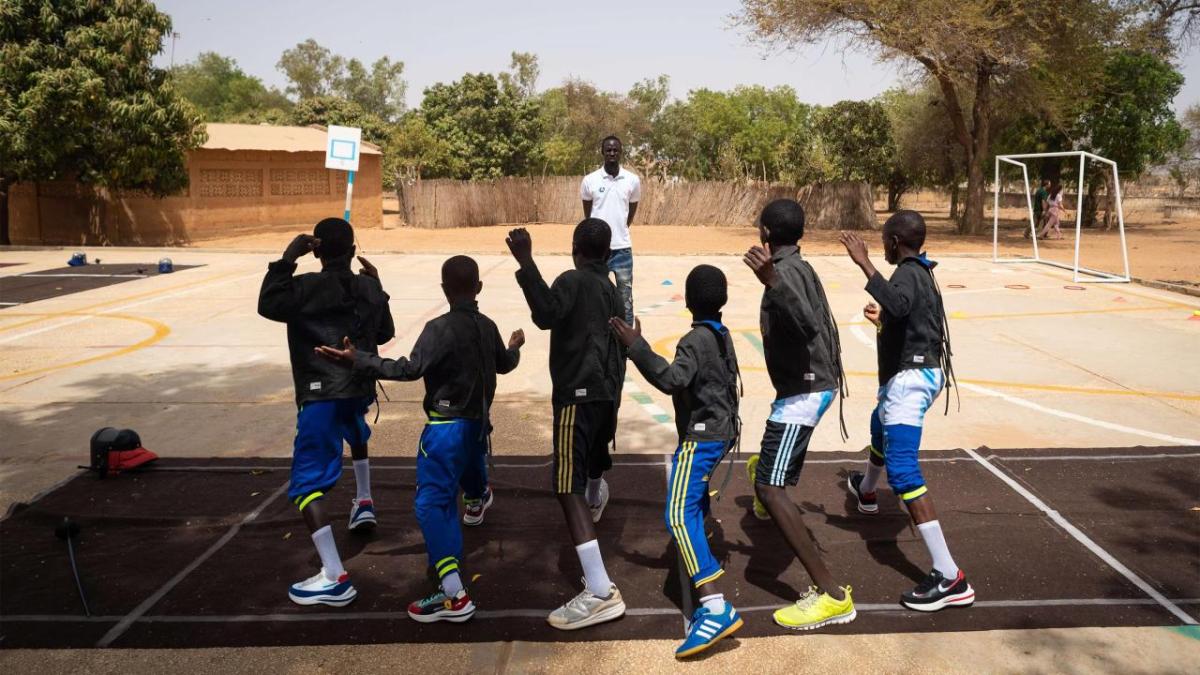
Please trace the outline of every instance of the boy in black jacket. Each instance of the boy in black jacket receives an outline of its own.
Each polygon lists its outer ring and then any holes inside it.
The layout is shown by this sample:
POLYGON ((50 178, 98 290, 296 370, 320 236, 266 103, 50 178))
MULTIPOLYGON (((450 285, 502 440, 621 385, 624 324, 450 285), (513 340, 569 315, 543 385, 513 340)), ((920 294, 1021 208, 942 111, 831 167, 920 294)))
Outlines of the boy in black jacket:
POLYGON ((721 322, 721 310, 727 299, 727 281, 721 270, 709 265, 698 265, 686 278, 685 303, 693 315, 692 330, 679 340, 674 361, 669 363, 655 352, 641 335, 640 320, 632 328, 618 317, 610 320, 622 344, 630 348, 629 357, 648 381, 659 390, 672 395, 680 446, 675 450, 670 477, 665 520, 701 602, 691 619, 689 634, 675 652, 678 659, 703 652, 744 625, 742 619, 715 585, 723 570, 710 551, 703 522, 709 511, 709 480, 739 435, 739 374, 733 344, 728 330, 721 322))
POLYGON ((451 310, 427 323, 408 358, 384 359, 376 354, 354 348, 347 339, 344 349, 322 346, 317 353, 335 362, 353 367, 353 372, 383 379, 408 381, 424 378, 426 391, 423 404, 428 420, 421 437, 417 459, 415 511, 425 539, 430 566, 436 570, 441 585, 434 594, 409 604, 408 615, 418 622, 467 621, 476 609, 466 590, 458 567, 463 557, 461 529, 457 520, 457 497, 460 484, 469 492, 482 490, 490 424, 488 411, 496 389, 496 375, 510 373, 519 363, 519 348, 524 342, 523 331, 514 331, 506 347, 494 322, 479 312, 476 297, 482 288, 478 265, 473 259, 462 255, 449 258, 442 267, 442 287, 451 310))
POLYGON ((549 625, 562 630, 574 630, 621 617, 626 609, 619 591, 607 575, 593 525, 600 520, 608 500, 608 489, 602 474, 611 467, 609 444, 614 438, 618 405, 624 376, 624 360, 620 346, 608 323, 610 318, 624 315, 624 304, 605 267, 612 231, 603 220, 589 218, 579 223, 573 234, 572 253, 575 268, 562 273, 551 287, 546 284, 532 258, 532 240, 524 228, 512 230, 506 241, 520 268, 515 276, 531 309, 532 319, 539 328, 551 331, 549 361, 553 390, 552 396, 554 427, 553 485, 584 572, 585 588, 581 593, 548 616, 549 625))
POLYGON ((767 371, 777 394, 764 432, 760 454, 749 462, 757 498, 815 584, 793 604, 776 611, 772 617, 779 626, 803 631, 852 621, 856 616, 850 586, 839 586, 826 566, 794 503, 788 498, 785 487, 797 485, 813 430, 836 396, 845 393, 838 334, 823 288, 812 266, 801 258, 798 243, 804 234, 805 215, 800 203, 782 198, 769 203, 759 216, 760 238, 770 252, 756 245, 749 250, 744 259, 764 286, 760 320, 767 371))
POLYGON ((922 253, 927 228, 921 214, 903 209, 890 217, 883 226, 882 240, 887 262, 897 266, 889 281, 884 279, 870 261, 865 244, 857 234, 843 232, 840 238, 853 262, 861 268, 868 280, 866 290, 879 305, 870 304, 863 312, 878 327, 877 352, 879 375, 878 404, 871 416, 871 446, 865 473, 852 472, 847 487, 855 497, 862 513, 877 513, 876 485, 885 468, 889 485, 905 504, 933 559, 933 571, 913 590, 902 594, 901 603, 911 609, 930 612, 949 606, 972 605, 976 594, 951 556, 918 463, 918 453, 925 413, 953 375, 950 357, 948 325, 942 301, 932 270, 936 264, 922 253))
POLYGON ((289 597, 298 604, 344 606, 357 596, 341 562, 321 499, 341 476, 343 441, 351 446, 358 489, 350 520, 351 529, 374 525, 375 519, 367 468, 367 443, 371 434, 364 415, 375 397, 375 380, 331 365, 313 353, 316 347, 335 343, 345 335, 360 349, 375 351, 393 337, 394 329, 387 300, 374 267, 361 258, 364 273, 355 275, 349 267, 355 251, 353 230, 348 222, 333 217, 317 223, 313 235, 298 234, 279 260, 270 264, 259 293, 258 312, 265 318, 286 323, 291 364, 299 411, 288 495, 302 512, 323 565, 320 573, 291 587, 289 597), (322 271, 295 276, 296 260, 311 251, 322 261, 322 271))

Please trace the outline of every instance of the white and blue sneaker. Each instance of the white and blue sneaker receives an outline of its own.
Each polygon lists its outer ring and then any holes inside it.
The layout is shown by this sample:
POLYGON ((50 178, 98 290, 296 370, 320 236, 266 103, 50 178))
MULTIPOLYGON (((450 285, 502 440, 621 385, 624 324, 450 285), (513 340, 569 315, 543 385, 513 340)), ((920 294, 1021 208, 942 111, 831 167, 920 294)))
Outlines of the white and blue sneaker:
POLYGON ((349 530, 365 529, 364 530, 372 529, 376 526, 377 522, 375 511, 373 505, 373 500, 369 499, 358 500, 354 499, 349 521, 349 530))
POLYGON ((726 600, 724 613, 718 614, 712 614, 706 607, 700 606, 693 615, 688 635, 684 642, 677 648, 675 655, 677 659, 683 659, 705 651, 724 638, 734 633, 742 627, 743 621, 731 604, 726 600))
POLYGON ((295 603, 306 606, 320 604, 338 607, 347 605, 355 599, 357 592, 350 582, 348 573, 344 572, 336 579, 330 579, 323 567, 318 574, 306 580, 292 585, 289 591, 289 598, 295 603))

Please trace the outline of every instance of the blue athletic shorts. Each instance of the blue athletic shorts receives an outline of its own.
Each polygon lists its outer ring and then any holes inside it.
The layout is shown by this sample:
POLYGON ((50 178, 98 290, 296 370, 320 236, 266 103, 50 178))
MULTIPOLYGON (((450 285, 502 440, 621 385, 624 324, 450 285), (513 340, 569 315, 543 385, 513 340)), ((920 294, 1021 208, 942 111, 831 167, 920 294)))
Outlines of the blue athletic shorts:
POLYGON ((308 402, 302 405, 297 417, 297 433, 295 438, 288 496, 293 501, 330 490, 341 476, 344 442, 354 447, 365 445, 372 434, 364 416, 374 400, 372 396, 344 399, 308 402))

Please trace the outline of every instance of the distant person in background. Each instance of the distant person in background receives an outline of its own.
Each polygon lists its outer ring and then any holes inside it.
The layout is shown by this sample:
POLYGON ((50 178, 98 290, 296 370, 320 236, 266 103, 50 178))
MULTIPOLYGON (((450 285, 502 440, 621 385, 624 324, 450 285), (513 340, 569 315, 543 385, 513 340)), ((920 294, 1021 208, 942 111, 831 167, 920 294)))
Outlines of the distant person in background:
POLYGON ((1063 212, 1063 203, 1062 185, 1056 181, 1051 188, 1047 200, 1047 207, 1040 232, 1037 235, 1039 239, 1046 239, 1051 227, 1056 235, 1050 238, 1056 239, 1062 239, 1063 237, 1059 227, 1061 217, 1063 212))
POLYGON ((583 177, 580 192, 585 219, 594 217, 606 222, 611 230, 610 254, 607 263, 608 270, 615 274, 616 284, 624 304, 625 319, 628 324, 633 325, 633 300, 632 285, 633 259, 629 229, 635 215, 640 197, 640 181, 639 176, 619 166, 623 150, 621 141, 615 136, 609 136, 602 140, 601 149, 604 161, 603 167, 583 177))
POLYGON ((1041 224, 1043 215, 1043 209, 1044 203, 1049 195, 1049 191, 1050 181, 1043 179, 1033 196, 1034 227, 1029 230, 1025 231, 1024 236, 1027 240, 1031 235, 1031 231, 1035 230, 1037 226, 1041 224))

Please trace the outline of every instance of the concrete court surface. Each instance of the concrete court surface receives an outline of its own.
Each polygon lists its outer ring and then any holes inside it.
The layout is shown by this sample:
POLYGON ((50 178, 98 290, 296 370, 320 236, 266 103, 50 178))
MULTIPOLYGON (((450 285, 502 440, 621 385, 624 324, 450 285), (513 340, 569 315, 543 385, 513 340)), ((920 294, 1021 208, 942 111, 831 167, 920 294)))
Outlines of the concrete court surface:
MULTIPOLYGON (((182 250, 114 249, 106 252, 105 263, 145 263, 166 255, 199 268, 0 309, 0 413, 5 439, 0 457, 0 508, 28 499, 74 474, 74 466, 85 461, 87 439, 97 427, 134 426, 152 450, 171 457, 287 457, 295 415, 283 326, 259 318, 254 311, 258 285, 272 255, 182 250)), ((980 258, 943 259, 937 271, 950 315, 961 408, 952 394, 949 417, 940 398, 927 421, 924 447, 1084 447, 1200 445, 1200 359, 1196 355, 1200 300, 1132 285, 1073 284, 1065 271, 1036 266, 994 265, 980 258)), ((732 284, 724 321, 739 335, 737 347, 746 385, 744 448, 755 449, 772 395, 756 340, 760 285, 738 257, 637 257, 635 297, 646 336, 665 354, 689 325, 682 301, 683 281, 690 267, 704 261, 724 268, 732 284)), ((494 421, 496 453, 530 455, 549 451, 547 336, 533 326, 512 276, 516 264, 508 257, 480 255, 485 287, 480 304, 505 333, 521 326, 529 339, 520 369, 501 380, 494 421)), ((840 324, 851 395, 844 404, 851 440, 841 442, 832 410, 814 436, 812 451, 857 449, 865 445, 875 385, 873 335, 858 313, 866 299, 861 273, 843 257, 816 257, 811 261, 821 275, 840 324)), ((384 355, 400 355, 411 346, 423 322, 445 310, 436 278, 444 255, 372 255, 390 294, 398 335, 384 355)), ((981 654, 973 647, 1036 661, 994 659, 995 668, 1060 670, 1078 666, 1050 648, 1037 657, 1024 638, 1007 632, 886 637, 879 640, 897 651, 871 657, 894 667, 900 654, 930 652, 929 669, 957 663, 947 654, 981 654)), ((1081 628, 1062 633, 1063 644, 1086 641, 1099 669, 1162 671, 1200 654, 1200 641, 1164 627, 1112 629, 1113 647, 1081 628), (1149 660, 1129 658, 1132 645, 1149 660)), ((620 453, 668 453, 675 444, 669 401, 633 373, 621 408, 620 453)), ((419 384, 388 384, 371 451, 378 455, 412 456, 421 421, 419 384)), ((481 664, 503 663, 519 671, 579 664, 597 646, 504 644, 489 652, 477 645, 460 652, 481 664), (520 660, 531 652, 552 655, 551 661, 520 660)), ((741 648, 716 655, 731 667, 746 666, 756 654, 806 658, 816 637, 833 648, 857 644, 852 636, 806 636, 801 647, 787 637, 743 640, 741 648)), ((0 252, 1 274, 12 275, 62 267, 64 250, 0 252)), ((621 658, 662 658, 669 666, 667 644, 621 643, 621 658)), ((344 648, 313 649, 313 665, 336 670, 344 648)), ((538 256, 548 280, 571 263, 565 255, 538 256)), ((308 257, 301 270, 317 269, 308 257)), ((1038 631, 1040 641, 1058 633, 1038 631)))

